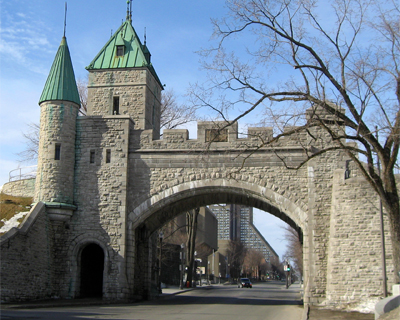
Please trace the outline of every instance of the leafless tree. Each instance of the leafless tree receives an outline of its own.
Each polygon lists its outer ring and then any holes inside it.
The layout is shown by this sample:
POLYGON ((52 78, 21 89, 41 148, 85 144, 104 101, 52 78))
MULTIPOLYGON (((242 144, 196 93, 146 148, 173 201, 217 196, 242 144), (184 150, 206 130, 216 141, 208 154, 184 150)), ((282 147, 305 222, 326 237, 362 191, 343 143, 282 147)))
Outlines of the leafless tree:
POLYGON ((244 261, 246 254, 246 249, 243 243, 239 241, 236 241, 230 240, 228 245, 227 254, 228 260, 230 264, 230 268, 229 272, 232 278, 236 279, 240 277, 244 261))
POLYGON ((261 267, 263 263, 265 260, 263 254, 259 251, 252 249, 247 249, 243 264, 243 272, 247 275, 249 275, 258 278, 260 277, 260 273, 261 267))
POLYGON ((186 245, 187 257, 186 261, 187 275, 187 281, 191 284, 192 282, 194 270, 195 249, 196 247, 196 236, 198 224, 197 222, 200 208, 196 208, 196 209, 188 211, 186 214, 187 226, 186 231, 187 229, 187 240, 186 245))
POLYGON ((79 112, 79 115, 86 115, 87 111, 87 107, 88 87, 88 76, 85 77, 87 78, 78 78, 76 82, 79 95, 81 104, 79 112))
POLYGON ((23 136, 25 141, 25 149, 17 154, 19 158, 19 162, 27 163, 29 162, 33 162, 33 163, 37 161, 38 154, 39 136, 40 129, 38 124, 36 123, 31 123, 27 125, 29 129, 25 132, 23 132, 23 136))
POLYGON ((293 266, 295 270, 299 272, 302 277, 303 273, 303 249, 298 232, 293 228, 288 225, 284 225, 284 237, 287 242, 287 248, 283 258, 287 259, 288 261, 292 261, 293 266))
POLYGON ((160 123, 161 129, 175 129, 188 123, 196 120, 196 109, 193 105, 189 106, 185 104, 179 104, 177 101, 177 96, 171 88, 162 92, 161 103, 161 118, 160 123))
POLYGON ((321 144, 319 149, 306 153, 307 158, 302 164, 325 153, 340 149, 347 153, 368 182, 380 197, 389 217, 396 280, 400 265, 400 217, 399 196, 394 173, 400 145, 400 65, 399 56, 400 48, 399 5, 397 1, 347 0, 321 1, 297 0, 231 0, 226 2, 228 13, 226 18, 213 21, 217 46, 203 52, 205 60, 204 67, 211 75, 208 84, 192 86, 192 99, 197 106, 211 108, 220 119, 228 120, 228 125, 251 115, 265 115, 266 122, 274 127, 275 137, 267 142, 260 138, 259 147, 276 143, 280 138, 304 132, 314 139, 312 128, 321 128, 325 133, 324 138, 328 143, 321 144), (295 124, 294 128, 284 131, 282 127, 295 124), (382 166, 381 174, 377 168, 377 158, 382 166), (328 120, 320 114, 328 115, 328 120))

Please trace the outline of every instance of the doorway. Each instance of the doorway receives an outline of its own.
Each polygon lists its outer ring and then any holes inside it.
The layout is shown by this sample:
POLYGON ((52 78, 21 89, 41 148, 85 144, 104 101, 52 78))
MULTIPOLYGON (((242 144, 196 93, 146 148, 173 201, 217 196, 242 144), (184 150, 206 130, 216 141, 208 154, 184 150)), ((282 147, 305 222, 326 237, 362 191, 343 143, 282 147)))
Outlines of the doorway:
POLYGON ((104 258, 104 250, 98 245, 93 243, 88 245, 82 250, 81 259, 81 272, 80 276, 81 282, 80 288, 81 293, 80 296, 85 298, 90 297, 102 297, 103 285, 104 258))

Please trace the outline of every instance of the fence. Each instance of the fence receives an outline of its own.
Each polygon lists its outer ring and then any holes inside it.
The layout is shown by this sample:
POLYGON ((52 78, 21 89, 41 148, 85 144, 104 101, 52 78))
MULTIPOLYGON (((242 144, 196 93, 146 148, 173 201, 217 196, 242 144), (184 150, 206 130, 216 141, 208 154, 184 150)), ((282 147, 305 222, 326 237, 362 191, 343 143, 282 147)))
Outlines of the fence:
POLYGON ((32 165, 34 166, 21 167, 13 170, 9 172, 9 182, 14 181, 22 180, 24 179, 28 179, 36 177, 37 167, 37 165, 32 165))

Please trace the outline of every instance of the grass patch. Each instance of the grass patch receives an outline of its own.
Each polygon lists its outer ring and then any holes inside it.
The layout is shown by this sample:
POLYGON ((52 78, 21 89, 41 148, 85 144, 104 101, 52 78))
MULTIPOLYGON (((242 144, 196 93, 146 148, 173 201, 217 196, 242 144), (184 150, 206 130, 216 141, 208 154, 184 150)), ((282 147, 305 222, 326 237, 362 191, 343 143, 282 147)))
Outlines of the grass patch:
MULTIPOLYGON (((13 217, 16 213, 30 211, 30 206, 32 203, 33 197, 16 197, 4 194, 5 193, 0 193, 0 229, 4 224, 1 220, 8 220, 13 217)), ((18 222, 22 223, 23 218, 18 222)))

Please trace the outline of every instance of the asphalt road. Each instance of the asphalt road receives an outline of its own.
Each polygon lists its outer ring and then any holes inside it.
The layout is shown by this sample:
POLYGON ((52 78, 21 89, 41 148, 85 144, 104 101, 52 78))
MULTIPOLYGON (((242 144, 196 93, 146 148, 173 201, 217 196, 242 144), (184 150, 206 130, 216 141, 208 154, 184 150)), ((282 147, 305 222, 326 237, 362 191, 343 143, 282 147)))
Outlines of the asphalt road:
POLYGON ((136 303, 128 305, 113 305, 46 308, 47 309, 1 310, 1 320, 31 320, 51 319, 62 320, 93 319, 128 319, 142 320, 149 319, 164 320, 181 319, 200 320, 205 319, 210 320, 215 319, 222 320, 227 319, 234 320, 238 319, 255 320, 261 319, 266 320, 302 319, 303 308, 298 288, 286 289, 284 283, 275 282, 255 284, 252 289, 246 288, 237 288, 237 286, 218 286, 204 287, 160 299, 155 301, 136 303))

